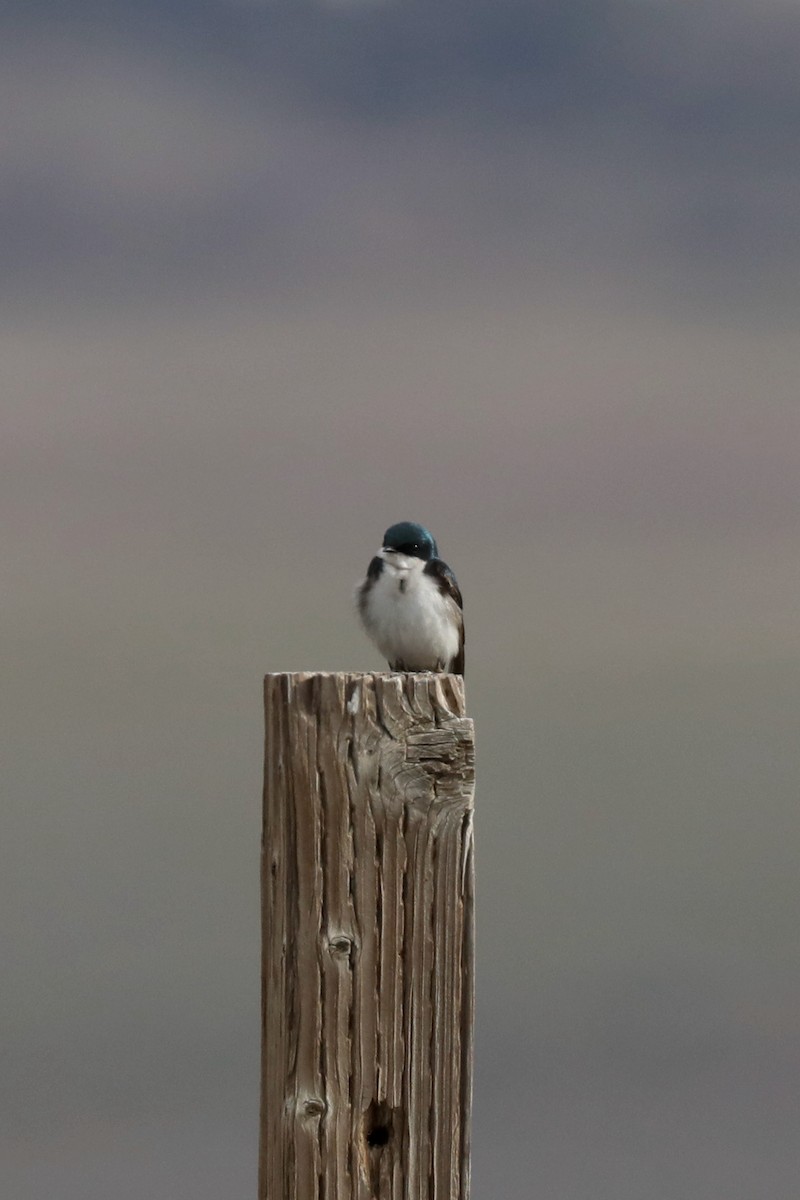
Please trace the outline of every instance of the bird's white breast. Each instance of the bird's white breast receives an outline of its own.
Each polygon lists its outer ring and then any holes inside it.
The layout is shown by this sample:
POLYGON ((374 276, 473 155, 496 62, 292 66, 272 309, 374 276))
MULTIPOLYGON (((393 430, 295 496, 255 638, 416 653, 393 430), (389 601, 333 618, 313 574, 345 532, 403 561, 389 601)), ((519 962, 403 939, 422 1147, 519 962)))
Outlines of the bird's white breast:
POLYGON ((390 662, 403 662, 407 670, 435 670, 453 660, 459 650, 459 630, 453 618, 452 601, 442 595, 435 579, 424 574, 424 562, 419 559, 396 554, 387 557, 382 554, 385 566, 369 592, 363 611, 364 623, 380 650, 390 662))

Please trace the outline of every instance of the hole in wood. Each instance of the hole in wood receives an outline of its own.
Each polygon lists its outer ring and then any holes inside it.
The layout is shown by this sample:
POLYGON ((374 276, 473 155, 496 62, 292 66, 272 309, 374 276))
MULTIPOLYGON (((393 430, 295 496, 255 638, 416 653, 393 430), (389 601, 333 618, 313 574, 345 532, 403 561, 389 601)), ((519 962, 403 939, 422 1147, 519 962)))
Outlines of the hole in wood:
POLYGON ((371 1149, 379 1149, 389 1144, 393 1130, 393 1110, 384 1102, 377 1102, 373 1101, 363 1118, 363 1134, 366 1145, 371 1149))
POLYGON ((367 1134, 367 1144, 371 1147, 379 1147, 387 1144, 390 1136, 390 1131, 388 1127, 383 1125, 378 1125, 367 1134))

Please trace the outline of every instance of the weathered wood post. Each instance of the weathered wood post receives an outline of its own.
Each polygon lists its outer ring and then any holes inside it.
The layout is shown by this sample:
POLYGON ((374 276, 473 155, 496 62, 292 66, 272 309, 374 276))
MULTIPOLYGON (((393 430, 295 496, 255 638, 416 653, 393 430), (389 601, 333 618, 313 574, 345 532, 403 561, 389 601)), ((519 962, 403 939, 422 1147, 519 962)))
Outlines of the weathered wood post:
POLYGON ((473 725, 465 715, 462 677, 424 674, 269 674, 265 680, 266 735, 262 859, 262 1053, 259 1200, 468 1200, 473 1010, 473 725))

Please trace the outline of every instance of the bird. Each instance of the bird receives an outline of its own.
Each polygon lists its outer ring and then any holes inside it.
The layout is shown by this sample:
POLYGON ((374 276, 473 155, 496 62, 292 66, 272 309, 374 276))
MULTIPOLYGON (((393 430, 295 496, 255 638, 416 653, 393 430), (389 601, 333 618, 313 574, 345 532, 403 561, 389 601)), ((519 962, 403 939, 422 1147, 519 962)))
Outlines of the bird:
POLYGON ((384 533, 381 550, 371 559, 366 576, 356 593, 358 611, 365 630, 387 660, 393 672, 448 672, 464 675, 464 628, 462 596, 454 573, 440 557, 436 541, 425 526, 404 520, 391 526, 384 533))

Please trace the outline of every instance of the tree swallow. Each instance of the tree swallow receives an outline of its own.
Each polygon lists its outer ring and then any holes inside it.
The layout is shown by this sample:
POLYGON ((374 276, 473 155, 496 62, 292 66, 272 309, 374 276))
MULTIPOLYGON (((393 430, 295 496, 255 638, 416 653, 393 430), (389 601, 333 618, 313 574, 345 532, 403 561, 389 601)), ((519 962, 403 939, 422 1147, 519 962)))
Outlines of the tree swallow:
POLYGON ((366 578, 357 591, 358 610, 366 631, 386 658, 392 671, 417 672, 449 672, 464 675, 464 630, 462 597, 453 571, 439 558, 436 542, 425 527, 411 522, 401 522, 390 527, 384 535, 382 549, 370 562, 366 578))

